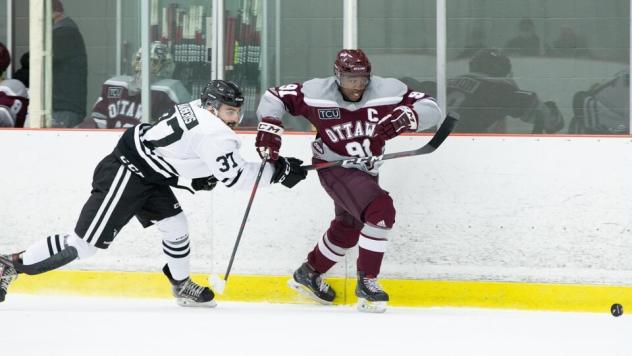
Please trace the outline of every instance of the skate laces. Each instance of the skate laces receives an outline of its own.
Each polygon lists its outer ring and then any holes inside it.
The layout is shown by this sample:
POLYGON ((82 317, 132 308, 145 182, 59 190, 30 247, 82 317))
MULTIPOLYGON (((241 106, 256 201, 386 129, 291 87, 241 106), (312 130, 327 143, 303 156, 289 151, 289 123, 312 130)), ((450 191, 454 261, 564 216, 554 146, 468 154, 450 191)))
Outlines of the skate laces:
POLYGON ((376 278, 363 278, 363 282, 366 288, 370 290, 372 292, 381 292, 383 291, 381 287, 378 283, 376 278))
POLYGON ((5 264, 1 262, 0 263, 0 290, 2 290, 6 292, 10 283, 17 277, 17 274, 14 268, 5 264))
MULTIPOLYGON (((0 283, 5 283, 7 284, 17 276, 17 272, 13 266, 7 263, 2 260, 0 260, 0 283)), ((2 255, 3 259, 9 260, 8 256, 2 255)))
POLYGON ((329 289, 330 287, 326 281, 319 276, 316 279, 316 281, 318 285, 319 290, 326 293, 329 289))
POLYGON ((180 289, 180 294, 195 297, 193 298, 197 298, 200 296, 204 289, 204 287, 195 283, 189 279, 188 278, 186 282, 184 282, 184 286, 180 289))

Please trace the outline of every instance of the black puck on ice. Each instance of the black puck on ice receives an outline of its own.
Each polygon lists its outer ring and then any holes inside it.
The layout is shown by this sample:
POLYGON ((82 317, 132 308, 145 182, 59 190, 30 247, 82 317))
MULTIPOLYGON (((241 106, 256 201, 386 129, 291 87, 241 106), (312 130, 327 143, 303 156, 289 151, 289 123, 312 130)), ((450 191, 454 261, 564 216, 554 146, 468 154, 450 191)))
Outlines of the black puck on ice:
POLYGON ((621 304, 616 303, 612 305, 610 309, 612 315, 616 317, 618 317, 623 314, 623 308, 621 304))

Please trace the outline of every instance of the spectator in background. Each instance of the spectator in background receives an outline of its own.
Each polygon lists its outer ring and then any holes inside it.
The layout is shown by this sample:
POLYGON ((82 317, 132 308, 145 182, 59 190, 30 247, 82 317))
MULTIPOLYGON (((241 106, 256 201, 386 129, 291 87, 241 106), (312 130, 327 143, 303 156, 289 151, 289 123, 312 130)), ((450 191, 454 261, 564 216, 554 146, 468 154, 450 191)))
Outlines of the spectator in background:
POLYGON ((486 44, 487 41, 485 31, 480 27, 476 27, 468 32, 465 46, 462 52, 458 56, 457 58, 469 58, 473 56, 477 52, 481 49, 489 47, 486 44))
POLYGON ((541 47, 540 40, 535 31, 535 26, 533 20, 529 18, 523 18, 518 25, 518 35, 515 37, 510 39, 505 45, 505 53, 510 54, 524 56, 539 56, 541 52, 541 47))
POLYGON ((553 42, 548 52, 549 56, 566 57, 589 57, 591 54, 587 47, 587 42, 584 36, 579 36, 570 26, 561 27, 557 38, 553 42))
POLYGON ((27 116, 28 94, 24 85, 19 80, 11 79, 1 80, 4 76, 4 73, 11 62, 11 58, 8 49, 0 41, 0 127, 23 127, 27 116))
POLYGON ((24 86, 28 88, 29 86, 29 52, 26 52, 21 56, 20 61, 21 68, 15 71, 13 75, 13 78, 18 80, 23 83, 24 86))
MULTIPOLYGON (((510 59, 499 49, 486 48, 479 51, 469 60, 469 73, 463 74, 447 80, 447 96, 446 101, 448 114, 459 119, 459 124, 455 127, 455 132, 473 133, 507 133, 507 118, 515 118, 534 125, 531 133, 556 133, 564 127, 564 120, 556 104, 551 101, 541 102, 536 93, 520 89, 512 77, 512 65, 510 59)), ((428 81, 417 83, 418 90, 432 96, 436 96, 436 83, 428 81)))
POLYGON ((53 99, 52 127, 74 127, 82 121, 86 114, 87 80, 87 56, 84 41, 76 23, 70 18, 65 15, 63 6, 60 0, 53 0, 53 99))
POLYGON ((0 80, 4 78, 4 73, 10 64, 11 62, 11 57, 9 51, 6 47, 1 41, 0 43, 0 80))
MULTIPOLYGON (((116 76, 109 79, 103 84, 101 94, 94 105, 90 113, 77 128, 124 128, 131 127, 140 123, 142 118, 141 93, 141 49, 139 49, 134 57, 132 65, 134 72, 134 76, 116 76)), ((159 119, 161 115, 173 109, 174 105, 190 101, 190 95, 180 81, 171 78, 175 69, 175 65, 167 45, 156 41, 150 45, 150 67, 152 83, 151 88, 151 117, 152 123, 159 119)))

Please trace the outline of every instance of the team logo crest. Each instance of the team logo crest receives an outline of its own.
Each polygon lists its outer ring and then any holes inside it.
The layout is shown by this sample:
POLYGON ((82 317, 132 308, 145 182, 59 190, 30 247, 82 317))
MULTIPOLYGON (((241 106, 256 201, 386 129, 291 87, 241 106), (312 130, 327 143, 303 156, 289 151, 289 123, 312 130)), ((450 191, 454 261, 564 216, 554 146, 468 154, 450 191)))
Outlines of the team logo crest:
POLYGON ((109 87, 107 91, 107 97, 110 98, 120 98, 122 93, 122 88, 120 87, 109 87))
POLYGON ((322 155, 324 154, 324 150, 323 143, 318 141, 314 141, 312 144, 313 151, 320 155, 322 155))
POLYGON ((318 114, 320 119, 323 120, 336 119, 340 119, 340 112, 339 108, 327 108, 325 109, 318 109, 318 114))

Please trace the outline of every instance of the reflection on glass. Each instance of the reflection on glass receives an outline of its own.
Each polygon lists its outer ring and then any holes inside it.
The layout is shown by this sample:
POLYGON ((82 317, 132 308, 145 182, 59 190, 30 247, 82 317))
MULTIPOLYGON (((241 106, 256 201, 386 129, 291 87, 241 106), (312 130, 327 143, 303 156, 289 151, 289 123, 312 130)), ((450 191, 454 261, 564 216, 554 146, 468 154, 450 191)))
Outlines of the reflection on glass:
POLYGON ((234 1, 228 0, 224 2, 226 8, 224 50, 225 79, 233 81, 240 86, 245 99, 242 109, 244 117, 241 123, 241 129, 248 129, 256 126, 256 107, 260 93, 261 83, 260 85, 261 71, 260 65, 262 58, 261 44, 262 36, 262 12, 265 1, 245 0, 234 1))
POLYGON ((53 0, 52 7, 53 26, 52 31, 52 45, 53 49, 52 72, 53 87, 52 92, 52 127, 63 127, 67 128, 76 126, 82 121, 86 113, 87 87, 88 61, 85 43, 81 30, 74 19, 70 17, 71 10, 67 13, 63 3, 59 0, 53 0))
POLYGON ((457 130, 464 132, 525 133, 619 133, 629 131, 627 98, 629 93, 627 72, 621 72, 629 66, 629 2, 625 0, 598 2, 587 0, 508 0, 500 7, 493 3, 453 0, 448 2, 448 29, 447 38, 448 60, 448 109, 462 116, 457 130), (511 67, 511 74, 501 77, 472 71, 471 64, 479 50, 493 48, 507 59, 511 67), (530 94, 531 100, 516 96, 506 97, 510 92, 530 94), (505 98, 501 103, 497 97, 505 98))
MULTIPOLYGON (((206 17, 211 11, 204 6, 185 2, 180 3, 152 0, 150 13, 151 41, 149 50, 150 70, 151 109, 150 122, 155 122, 164 114, 173 109, 173 105, 191 101, 191 90, 199 97, 200 91, 210 78, 210 64, 207 60, 207 42, 204 32, 206 17)), ((121 45, 121 62, 122 74, 112 75, 103 82, 99 96, 92 107, 91 111, 80 127, 87 128, 121 128, 130 127, 141 122, 143 109, 141 99, 142 53, 140 43, 140 2, 122 2, 123 8, 122 29, 123 37, 121 45)))
MULTIPOLYGON (((323 0, 319 1, 295 0, 267 1, 266 18, 262 16, 263 8, 252 8, 253 1, 226 0, 226 6, 230 16, 240 13, 247 14, 253 11, 256 18, 251 16, 249 22, 254 25, 255 46, 259 46, 259 38, 268 40, 264 48, 254 50, 257 65, 245 66, 241 69, 235 68, 231 77, 246 82, 246 110, 242 128, 255 128, 257 121, 255 110, 266 88, 278 86, 294 85, 316 77, 325 77, 333 74, 333 61, 337 52, 342 48, 343 36, 342 26, 343 2, 338 0, 323 0), (260 50, 267 55, 258 57, 260 50), (250 105, 247 100, 254 98, 250 105), (277 8, 277 3, 281 4, 281 8, 277 8)), ((282 118, 285 130, 308 131, 313 130, 309 121, 287 115, 282 118)))
MULTIPOLYGON (((212 39, 209 30, 211 23, 211 7, 209 1, 199 0, 152 0, 150 20, 151 32, 151 41, 163 44, 165 55, 162 59, 163 65, 160 69, 152 66, 151 80, 152 92, 152 119, 157 119, 173 105, 185 102, 199 98, 203 89, 211 78, 211 65, 210 60, 212 39)), ((151 61, 162 61, 156 58, 151 61)))
POLYGON ((421 91, 425 82, 434 81, 436 77, 436 2, 432 0, 395 0, 393 1, 362 1, 358 3, 358 46, 364 50, 371 59, 373 66, 374 74, 383 77, 394 77, 400 79, 412 89, 421 91))

